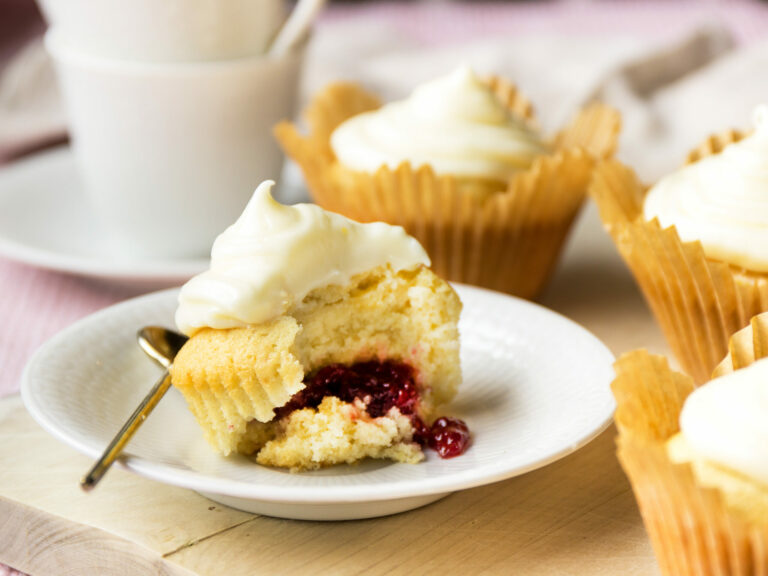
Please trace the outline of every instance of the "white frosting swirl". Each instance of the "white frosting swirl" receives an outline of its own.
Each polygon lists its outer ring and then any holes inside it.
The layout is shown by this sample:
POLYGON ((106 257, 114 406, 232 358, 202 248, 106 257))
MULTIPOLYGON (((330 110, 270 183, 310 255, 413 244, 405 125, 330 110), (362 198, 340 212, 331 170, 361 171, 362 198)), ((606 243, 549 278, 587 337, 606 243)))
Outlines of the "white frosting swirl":
POLYGON ((719 154, 707 157, 662 179, 647 194, 644 206, 644 216, 649 220, 656 217, 664 228, 675 224, 682 241, 701 240, 706 256, 757 272, 768 272, 768 106, 762 105, 755 112, 755 132, 742 140, 728 146, 719 154))
POLYGON ((681 431, 688 444, 703 458, 731 469, 768 485, 768 359, 762 359, 745 368, 716 379, 697 389, 687 398, 680 416, 681 431))
POLYGON ((361 224, 309 204, 281 205, 271 197, 272 181, 266 181, 257 188, 240 218, 214 241, 210 269, 189 280, 181 289, 175 323, 184 334, 191 335, 205 327, 223 329, 263 323, 286 312, 315 288, 334 284, 343 285, 354 275, 388 263, 396 270, 407 269, 431 263, 419 242, 406 234, 403 228, 382 223, 361 224))
POLYGON ((407 160, 413 167, 429 164, 437 174, 505 181, 514 173, 529 167, 537 156, 547 153, 547 147, 533 131, 513 116, 488 87, 469 68, 463 67, 446 77, 435 80, 417 88, 408 99, 388 104, 376 110, 355 116, 340 125, 331 135, 331 145, 336 156, 344 166, 354 170, 373 173, 385 165, 394 169, 407 160))

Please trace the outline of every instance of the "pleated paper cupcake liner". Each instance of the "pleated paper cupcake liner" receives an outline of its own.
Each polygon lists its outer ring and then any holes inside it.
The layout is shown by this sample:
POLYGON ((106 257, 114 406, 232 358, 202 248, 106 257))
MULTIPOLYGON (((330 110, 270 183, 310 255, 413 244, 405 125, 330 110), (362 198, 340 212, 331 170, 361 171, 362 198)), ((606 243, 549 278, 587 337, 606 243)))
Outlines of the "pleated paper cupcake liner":
POLYGON ((768 311, 752 318, 749 325, 736 333, 730 338, 728 356, 717 366, 712 377, 718 377, 742 368, 751 364, 757 360, 768 357, 768 311))
POLYGON ((171 372, 173 384, 183 395, 209 443, 225 456, 235 451, 246 435, 247 424, 253 420, 267 422, 273 418, 275 409, 287 403, 296 392, 303 388, 304 371, 298 360, 291 352, 290 346, 300 329, 294 319, 286 317, 273 322, 253 327, 224 330, 204 330, 192 336, 176 357, 171 372))
MULTIPOLYGON (((768 309, 768 274, 753 273, 706 258, 700 242, 682 242, 674 226, 662 229, 657 220, 647 221, 643 218, 642 207, 645 189, 630 169, 613 160, 606 160, 596 168, 589 194, 597 203, 602 221, 632 273, 681 366, 698 383, 705 382, 727 352, 728 340, 731 335, 748 324, 751 317, 768 309)), ((739 137, 736 132, 711 138, 690 155, 693 160, 718 152, 730 141, 739 137)))
MULTIPOLYGON (((663 574, 671 576, 768 575, 768 523, 754 522, 729 506, 725 496, 719 489, 703 487, 698 482, 690 463, 673 463, 667 455, 665 442, 679 431, 679 415, 685 400, 695 387, 691 377, 671 371, 664 357, 651 355, 644 351, 635 351, 621 357, 615 364, 616 378, 612 386, 617 403, 615 419, 619 434, 617 441, 619 459, 630 481, 647 531, 663 574)), ((735 337, 731 345, 741 358, 760 358, 768 349, 768 314, 754 319, 748 336, 735 337)))
MULTIPOLYGON (((402 226, 422 243, 432 259, 432 268, 446 279, 482 286, 532 299, 539 293, 552 273, 572 223, 583 203, 594 165, 594 158, 610 155, 615 149, 620 121, 617 112, 597 104, 586 109, 554 139, 554 154, 539 157, 529 169, 518 174, 506 184, 436 175, 429 165, 415 169, 405 162, 395 170, 383 167, 373 174, 351 171, 338 163, 329 144, 330 134, 336 126, 349 117, 377 106, 375 98, 354 85, 333 85, 319 94, 307 111, 308 135, 303 137, 294 125, 282 123, 276 127, 276 134, 285 151, 301 166, 314 200, 323 207, 362 222, 381 221, 402 226)), ((534 127, 536 122, 532 106, 513 85, 495 78, 489 81, 500 100, 518 117, 534 127)))
POLYGON ((728 130, 723 133, 711 135, 695 149, 689 153, 686 160, 686 164, 692 164, 705 157, 710 155, 719 153, 728 145, 742 139, 746 134, 737 130, 728 130))

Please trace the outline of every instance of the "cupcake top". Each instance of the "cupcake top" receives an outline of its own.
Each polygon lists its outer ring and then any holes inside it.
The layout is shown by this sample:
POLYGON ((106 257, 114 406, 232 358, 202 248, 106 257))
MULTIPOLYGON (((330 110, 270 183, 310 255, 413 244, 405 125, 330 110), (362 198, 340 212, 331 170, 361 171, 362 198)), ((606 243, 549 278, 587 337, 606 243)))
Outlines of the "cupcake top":
POLYGON ((768 272, 768 105, 762 105, 755 112, 755 131, 749 136, 726 147, 721 153, 707 157, 660 180, 647 194, 644 206, 645 219, 657 218, 663 227, 675 225, 682 241, 700 240, 707 258, 720 260, 758 272, 768 272))
POLYGON ((681 433, 690 446, 702 457, 713 463, 719 464, 768 485, 768 395, 768 359, 762 359, 744 368, 714 380, 692 392, 687 398, 680 416, 681 433))
POLYGON ((420 86, 406 100, 390 103, 376 110, 354 116, 343 123, 332 133, 330 143, 339 161, 352 170, 373 173, 383 166, 394 169, 408 161, 414 168, 429 164, 437 174, 504 181, 517 172, 528 168, 537 156, 547 153, 548 149, 539 136, 511 113, 495 95, 489 86, 483 82, 468 67, 462 67, 451 74, 420 86))
POLYGON ((431 263, 422 246, 400 227, 381 223, 361 224, 309 204, 281 205, 271 197, 272 181, 265 181, 257 188, 240 218, 219 236, 213 245, 210 269, 192 278, 181 289, 175 323, 181 331, 190 336, 204 327, 223 329, 259 324, 283 314, 315 288, 335 284, 344 285, 355 275, 387 263, 395 270, 408 269, 431 263))

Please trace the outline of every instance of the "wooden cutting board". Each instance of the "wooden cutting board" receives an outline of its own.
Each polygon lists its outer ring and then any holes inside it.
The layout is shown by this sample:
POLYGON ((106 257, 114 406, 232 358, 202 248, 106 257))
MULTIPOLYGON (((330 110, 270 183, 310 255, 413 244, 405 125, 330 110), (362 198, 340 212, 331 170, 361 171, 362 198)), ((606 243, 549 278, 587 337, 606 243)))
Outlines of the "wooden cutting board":
MULTIPOLYGON (((263 573, 360 574, 406 573, 433 574, 543 574, 647 575, 658 571, 628 483, 615 458, 613 427, 575 454, 544 468, 500 483, 457 493, 426 507, 394 516, 370 520, 323 523, 274 519, 229 509, 189 491, 149 481, 116 467, 92 494, 83 494, 77 482, 91 461, 50 437, 27 414, 17 396, 0 401, 0 561, 34 575, 124 575, 151 574, 235 576, 263 573)), ((641 346, 666 354, 667 348, 626 270, 589 210, 544 303, 588 327, 617 353, 641 346)))

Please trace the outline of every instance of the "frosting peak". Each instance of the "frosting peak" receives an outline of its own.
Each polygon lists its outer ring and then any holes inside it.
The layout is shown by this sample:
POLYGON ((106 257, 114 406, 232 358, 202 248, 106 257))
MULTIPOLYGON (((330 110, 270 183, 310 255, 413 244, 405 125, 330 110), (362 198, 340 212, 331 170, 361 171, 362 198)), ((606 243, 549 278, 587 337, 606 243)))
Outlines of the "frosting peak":
POLYGON ((190 335, 205 327, 223 329, 263 323, 286 312, 314 289, 333 284, 344 284, 357 274, 388 263, 397 271, 431 263, 420 244, 400 227, 381 223, 361 224, 309 204, 286 206, 275 201, 271 195, 272 181, 266 181, 258 187, 239 219, 219 236, 213 245, 210 269, 194 277, 182 287, 175 322, 183 333, 190 335))
POLYGON ((331 145, 338 159, 346 168, 372 173, 385 165, 394 169, 404 162, 410 162, 415 168, 428 163, 437 174, 505 181, 514 173, 528 168, 537 156, 547 153, 547 148, 539 136, 511 113, 495 95, 488 85, 480 80, 470 68, 462 67, 451 74, 419 86, 408 99, 388 104, 376 110, 352 117, 338 127, 331 136, 331 145))
POLYGON ((644 214, 647 219, 657 218, 663 227, 675 225, 682 241, 701 240, 706 256, 759 272, 768 272, 768 106, 764 105, 757 108, 754 114, 755 131, 743 139, 726 147, 721 153, 704 158, 662 179, 649 191, 645 201, 644 214))
POLYGON ((410 98, 411 113, 417 114, 423 119, 430 119, 441 121, 447 118, 463 121, 489 125, 506 123, 510 118, 510 114, 494 95, 467 66, 459 68, 449 75, 425 84, 415 89, 410 98))
POLYGON ((681 432, 691 447, 703 457, 712 462, 720 464, 768 485, 768 394, 768 359, 762 359, 745 368, 714 380, 692 392, 686 400, 680 416, 681 432))

